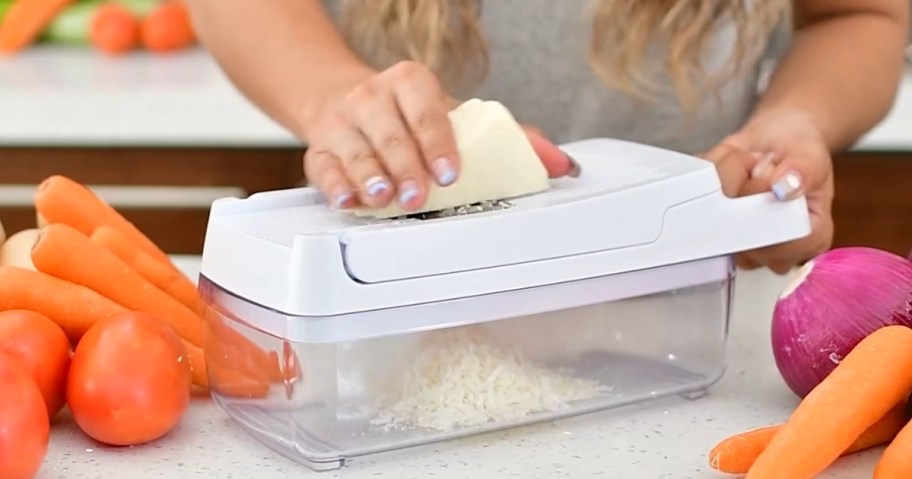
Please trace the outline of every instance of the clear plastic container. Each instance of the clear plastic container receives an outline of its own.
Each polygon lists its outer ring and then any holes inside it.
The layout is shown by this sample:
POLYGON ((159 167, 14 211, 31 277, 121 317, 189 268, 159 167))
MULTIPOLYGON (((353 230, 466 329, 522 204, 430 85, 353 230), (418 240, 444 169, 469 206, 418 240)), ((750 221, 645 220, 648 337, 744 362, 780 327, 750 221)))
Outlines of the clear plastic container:
POLYGON ((670 395, 699 396, 723 374, 734 268, 725 256, 651 269, 437 303, 387 309, 337 317, 292 317, 245 301, 201 276, 200 287, 208 321, 207 360, 214 399, 232 418, 258 440, 286 456, 315 470, 335 469, 355 457, 620 406, 670 395))

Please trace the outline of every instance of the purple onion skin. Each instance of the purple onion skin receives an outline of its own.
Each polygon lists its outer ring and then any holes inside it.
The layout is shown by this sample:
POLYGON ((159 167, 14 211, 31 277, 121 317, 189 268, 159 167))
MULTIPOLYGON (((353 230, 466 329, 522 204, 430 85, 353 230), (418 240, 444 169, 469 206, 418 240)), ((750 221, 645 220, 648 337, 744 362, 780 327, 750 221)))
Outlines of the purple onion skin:
POLYGON ((777 302, 773 313, 772 332, 773 355, 780 373, 788 387, 802 399, 827 376, 858 342, 881 326, 898 324, 912 327, 912 262, 896 254, 868 247, 844 247, 831 250, 816 257, 808 267, 810 271, 801 283, 789 293, 787 287, 777 302))

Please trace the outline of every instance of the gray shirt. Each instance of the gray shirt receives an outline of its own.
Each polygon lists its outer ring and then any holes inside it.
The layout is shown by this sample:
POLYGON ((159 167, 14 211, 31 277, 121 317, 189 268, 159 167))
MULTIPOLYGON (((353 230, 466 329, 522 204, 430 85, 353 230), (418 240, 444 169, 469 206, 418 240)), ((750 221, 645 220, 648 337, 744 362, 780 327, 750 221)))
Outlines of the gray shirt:
MULTIPOLYGON (((589 22, 580 17, 589 0, 490 0, 482 2, 481 22, 489 45, 490 66, 488 75, 480 85, 462 96, 496 100, 505 104, 520 122, 538 126, 556 143, 595 137, 610 137, 645 143, 693 154, 705 151, 739 128, 750 113, 755 102, 761 70, 759 63, 725 84, 716 95, 702 98, 695 117, 687 116, 675 98, 669 81, 663 81, 669 88, 658 99, 646 102, 605 86, 590 68, 587 58, 591 29, 589 22)), ((734 43, 733 25, 721 24, 706 49, 706 66, 719 65, 728 58, 734 43)), ((333 0, 324 0, 334 16, 336 6, 333 0)))

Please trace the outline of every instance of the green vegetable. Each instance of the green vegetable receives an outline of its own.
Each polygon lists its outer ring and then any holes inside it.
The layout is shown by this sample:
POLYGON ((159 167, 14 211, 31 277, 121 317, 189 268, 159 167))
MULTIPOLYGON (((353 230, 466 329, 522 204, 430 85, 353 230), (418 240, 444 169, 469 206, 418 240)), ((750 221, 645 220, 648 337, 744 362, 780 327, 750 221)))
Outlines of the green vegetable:
POLYGON ((88 45, 91 22, 97 7, 104 3, 104 0, 89 0, 72 4, 60 12, 48 26, 43 33, 42 39, 50 42, 71 45, 88 45))
POLYGON ((112 0, 117 3, 121 4, 128 8, 132 13, 138 17, 145 17, 160 4, 160 0, 112 0))
MULTIPOLYGON (((50 24, 43 34, 43 40, 55 43, 70 45, 88 45, 91 22, 98 7, 106 3, 115 3, 123 5, 138 18, 144 17, 158 5, 159 0, 81 0, 64 9, 50 24)), ((11 1, 13 0, 0 0, 0 2, 11 1)))
POLYGON ((3 19, 12 4, 14 0, 0 0, 0 21, 1 23, 3 19))

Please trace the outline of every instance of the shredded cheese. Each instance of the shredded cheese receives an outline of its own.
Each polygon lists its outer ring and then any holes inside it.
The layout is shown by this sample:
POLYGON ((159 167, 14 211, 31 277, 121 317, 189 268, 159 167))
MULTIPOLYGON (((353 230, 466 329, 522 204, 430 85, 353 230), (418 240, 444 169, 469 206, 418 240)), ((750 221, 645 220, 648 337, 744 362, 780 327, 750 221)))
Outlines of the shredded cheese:
POLYGON ((566 410, 570 402, 592 398, 607 389, 595 382, 563 375, 527 362, 518 350, 505 350, 484 342, 479 336, 460 329, 460 331, 440 333, 421 350, 412 368, 407 371, 402 383, 402 391, 394 401, 388 401, 372 423, 389 427, 415 427, 446 431, 459 427, 475 426, 490 422, 513 421, 536 412, 566 410))

